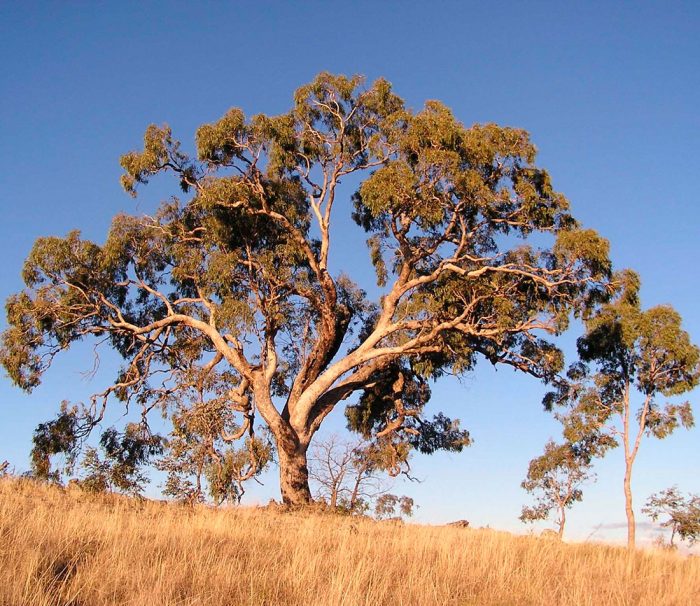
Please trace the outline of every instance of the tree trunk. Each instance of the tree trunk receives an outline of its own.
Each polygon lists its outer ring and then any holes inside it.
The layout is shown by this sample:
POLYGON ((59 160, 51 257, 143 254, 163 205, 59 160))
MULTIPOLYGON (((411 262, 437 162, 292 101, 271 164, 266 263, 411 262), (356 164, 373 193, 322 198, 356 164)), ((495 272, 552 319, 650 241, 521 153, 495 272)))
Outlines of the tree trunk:
POLYGON ((677 529, 678 525, 675 521, 672 525, 672 532, 670 540, 670 547, 675 550, 675 546, 674 542, 675 536, 677 529))
POLYGON ((628 532, 627 543, 628 550, 633 550, 635 546, 635 533, 636 529, 634 513, 632 502, 631 480, 632 472, 632 461, 626 461, 626 466, 624 480, 625 506, 627 521, 628 532))
POLYGON ((309 504, 312 500, 309 485, 306 448, 302 446, 291 447, 285 448, 281 440, 278 443, 278 454, 280 474, 280 488, 284 505, 300 506, 309 504))
POLYGON ((360 488, 364 474, 367 469, 367 465, 363 464, 357 471, 357 473, 353 489, 351 495, 349 504, 349 508, 352 513, 356 509, 357 503, 360 488))
POLYGON ((558 533, 558 537, 560 541, 563 540, 564 531, 566 522, 566 518, 565 507, 560 508, 560 513, 558 533))

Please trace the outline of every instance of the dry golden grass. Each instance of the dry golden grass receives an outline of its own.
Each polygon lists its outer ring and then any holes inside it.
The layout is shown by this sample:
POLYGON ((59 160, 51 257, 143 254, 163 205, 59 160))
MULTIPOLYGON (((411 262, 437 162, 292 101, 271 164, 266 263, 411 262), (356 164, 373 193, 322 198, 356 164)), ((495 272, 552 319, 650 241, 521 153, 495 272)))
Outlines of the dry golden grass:
POLYGON ((493 531, 413 526, 397 526, 328 515, 279 513, 249 508, 219 512, 205 507, 192 510, 171 505, 117 498, 93 498, 76 491, 67 492, 21 480, 0 479, 0 604, 5 606, 186 605, 393 605, 473 604, 484 605, 676 605, 700 603, 700 559, 661 553, 637 553, 630 574, 623 549, 591 544, 569 545, 532 537, 518 537, 493 531))

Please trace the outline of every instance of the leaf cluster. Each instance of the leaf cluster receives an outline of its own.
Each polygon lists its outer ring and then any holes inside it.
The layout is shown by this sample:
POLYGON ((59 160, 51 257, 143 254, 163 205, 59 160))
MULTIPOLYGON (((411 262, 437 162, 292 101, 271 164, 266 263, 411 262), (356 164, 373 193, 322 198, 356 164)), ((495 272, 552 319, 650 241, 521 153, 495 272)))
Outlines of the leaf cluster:
POLYGON ((122 433, 113 427, 104 431, 100 438, 100 449, 88 447, 81 465, 85 473, 79 484, 85 490, 98 493, 116 491, 137 496, 141 494, 148 479, 143 469, 153 457, 163 453, 164 441, 161 436, 151 434, 142 424, 128 423, 122 433))
POLYGON ((59 483, 61 481, 62 469, 52 469, 52 457, 56 455, 63 455, 65 459, 65 471, 71 470, 79 450, 80 432, 80 420, 77 407, 70 407, 69 402, 63 401, 57 418, 38 425, 34 432, 32 441, 33 445, 30 455, 32 476, 40 480, 59 483))
POLYGON ((357 402, 347 406, 345 412, 348 429, 359 434, 366 440, 376 438, 377 447, 383 454, 385 469, 389 469, 393 475, 398 474, 407 461, 411 451, 416 450, 424 454, 431 454, 439 450, 459 452, 471 443, 469 432, 460 428, 459 420, 453 420, 440 413, 433 416, 432 420, 424 417, 423 410, 430 398, 430 388, 427 380, 410 367, 396 364, 377 374, 369 387, 363 391, 357 402))

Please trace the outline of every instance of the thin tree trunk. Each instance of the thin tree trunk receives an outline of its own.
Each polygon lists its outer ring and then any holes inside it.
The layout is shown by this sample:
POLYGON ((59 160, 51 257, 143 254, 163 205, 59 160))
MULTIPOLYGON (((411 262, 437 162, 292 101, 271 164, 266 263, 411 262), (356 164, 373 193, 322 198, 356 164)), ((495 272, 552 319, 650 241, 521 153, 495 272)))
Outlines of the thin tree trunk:
POLYGON ((635 547, 636 526, 632 500, 631 482, 633 465, 637 456, 646 425, 646 420, 650 409, 651 401, 651 396, 647 395, 643 406, 640 412, 639 423, 634 445, 630 447, 630 415, 631 411, 630 394, 630 384, 628 380, 625 386, 624 399, 624 423, 623 427, 624 433, 623 437, 625 452, 625 471, 624 482, 625 504, 628 528, 628 538, 627 545, 630 555, 635 547))
POLYGON ((282 443, 278 440, 278 454, 280 474, 280 487, 283 501, 285 505, 300 506, 308 504, 312 501, 309 485, 306 448, 301 446, 285 449, 282 443))
POLYGON ((363 464, 357 471, 355 481, 351 495, 349 505, 350 512, 354 512, 357 505, 357 501, 359 496, 359 492, 362 482, 363 476, 367 468, 366 464, 363 464))
POLYGON ((627 520, 627 546, 628 550, 631 554, 635 546, 635 537, 636 529, 632 498, 631 484, 632 468, 638 448, 643 428, 643 422, 640 428, 634 447, 631 449, 630 440, 631 411, 630 392, 630 382, 627 378, 623 398, 623 441, 625 464, 625 471, 623 483, 625 499, 625 508, 627 520))
POLYGON ((559 541, 563 540, 564 528, 565 530, 566 517, 565 508, 561 506, 560 511, 559 523, 558 534, 559 541))
POLYGON ((632 500, 631 482, 632 470, 632 461, 627 460, 624 481, 625 507, 627 519, 627 527, 628 531, 627 536, 627 546, 629 550, 633 550, 635 546, 635 536, 636 530, 635 519, 632 500))
POLYGON ((350 499, 349 506, 350 511, 354 511, 357 504, 357 500, 360 486, 361 482, 361 476, 357 475, 356 479, 350 499))

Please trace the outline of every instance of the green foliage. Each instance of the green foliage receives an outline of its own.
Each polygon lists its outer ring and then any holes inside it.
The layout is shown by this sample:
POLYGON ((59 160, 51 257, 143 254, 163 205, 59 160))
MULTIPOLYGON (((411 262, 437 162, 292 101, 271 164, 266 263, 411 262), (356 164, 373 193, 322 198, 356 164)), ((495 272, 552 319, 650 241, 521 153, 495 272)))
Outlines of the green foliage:
POLYGON ((31 451, 31 468, 33 477, 43 481, 61 482, 62 469, 51 469, 51 458, 55 455, 63 455, 65 459, 65 471, 70 471, 74 462, 78 450, 79 432, 79 421, 77 409, 69 406, 64 400, 61 405, 60 411, 55 419, 38 425, 34 432, 33 439, 33 447, 31 451))
POLYGON ((262 431, 258 437, 249 426, 243 445, 239 448, 228 445, 224 437, 241 432, 241 428, 235 425, 232 412, 223 400, 211 400, 192 407, 186 405, 180 406, 172 417, 173 427, 166 454, 157 464, 158 468, 168 474, 163 491, 166 496, 190 503, 204 500, 205 490, 201 481, 205 480, 209 494, 217 505, 224 502, 238 503, 245 493, 244 482, 260 475, 274 459, 274 447, 268 432, 262 431))
POLYGON ((413 515, 414 507, 414 502, 412 498, 405 496, 399 496, 391 494, 382 494, 376 500, 374 512, 377 519, 396 518, 398 510, 398 517, 404 516, 409 517, 413 515))
MULTIPOLYGON (((568 418, 567 437, 574 439, 592 432, 599 432, 616 417, 624 416, 626 408, 633 406, 631 390, 635 389, 643 401, 637 410, 637 418, 644 433, 657 438, 666 438, 679 426, 690 428, 694 422, 690 402, 659 404, 657 396, 676 396, 693 389, 700 379, 700 349, 691 343, 688 333, 681 328, 681 316, 669 305, 658 306, 645 311, 641 310, 638 296, 639 278, 629 272, 619 278, 620 289, 615 300, 605 305, 587 321, 586 334, 578 340, 579 355, 583 363, 574 364, 568 371, 568 380, 560 382, 557 391, 549 393, 545 399, 545 406, 550 409, 557 404, 570 404, 574 408, 568 418)), ((618 428, 608 438, 613 439, 623 430, 618 428)))
POLYGON ((111 427, 103 432, 100 439, 100 449, 104 456, 95 448, 87 448, 81 466, 86 474, 80 482, 81 487, 87 491, 100 493, 115 490, 126 494, 139 495, 149 480, 142 469, 153 457, 163 452, 163 440, 160 436, 152 435, 142 424, 128 423, 123 433, 111 427))
POLYGON ((588 443, 574 443, 566 442, 558 444, 551 440, 546 443, 543 454, 531 460, 526 478, 521 485, 528 493, 536 495, 536 503, 532 506, 523 506, 520 518, 521 522, 533 522, 549 518, 553 511, 557 513, 557 524, 559 528, 559 537, 563 534, 566 517, 564 511, 583 499, 581 485, 594 478, 591 468, 592 456, 599 451, 588 443))
POLYGON ((385 469, 396 475, 407 461, 411 449, 427 454, 442 450, 459 452, 471 443, 469 432, 460 428, 458 420, 453 420, 439 413, 430 420, 423 417, 422 412, 430 397, 430 390, 427 380, 412 370, 394 365, 378 376, 372 386, 364 390, 357 404, 348 405, 345 412, 348 428, 368 440, 377 435, 376 447, 382 454, 385 469), (386 428, 395 428, 387 433, 386 428))
POLYGON ((171 129, 166 125, 159 127, 151 124, 147 129, 144 136, 144 152, 131 152, 121 157, 120 163, 125 172, 121 179, 122 186, 131 196, 136 197, 136 184, 148 184, 148 178, 167 168, 178 170, 181 175, 180 184, 183 191, 188 191, 194 174, 194 168, 185 154, 179 151, 180 143, 172 139, 171 129))
POLYGON ((209 493, 217 505, 226 502, 230 504, 238 504, 245 493, 244 486, 245 481, 262 473, 267 468, 274 458, 274 449, 271 441, 252 436, 247 438, 242 448, 228 447, 221 456, 217 454, 204 470, 208 485, 209 493))
POLYGON ((677 487, 671 487, 650 496, 641 511, 646 514, 655 522, 661 517, 667 518, 660 523, 664 527, 671 528, 670 547, 675 548, 674 540, 677 534, 682 540, 688 541, 691 545, 700 539, 700 495, 689 494, 686 498, 679 492, 677 487))
MULTIPOLYGON (((444 104, 430 100, 420 111, 409 110, 383 78, 367 86, 362 78, 323 73, 296 91, 291 109, 280 116, 246 115, 236 108, 196 131, 196 158, 186 154, 167 126, 148 126, 141 149, 122 156, 123 187, 132 196, 155 175, 173 173, 184 198, 171 197, 152 217, 116 216, 103 245, 84 240, 78 232, 37 240, 22 272, 27 289, 7 299, 8 327, 1 337, 0 360, 15 383, 26 391, 36 387, 55 356, 83 338, 95 338, 118 351, 125 361, 114 382, 90 401, 91 420, 98 423, 110 398, 142 407, 144 414, 161 409, 177 425, 184 410, 215 401, 220 414, 238 415, 240 427, 251 427, 257 413, 273 433, 277 448, 303 453, 330 410, 347 399, 349 426, 391 444, 399 464, 407 451, 459 450, 470 442, 467 433, 441 414, 424 419, 428 380, 471 372, 479 358, 510 366, 551 382, 563 366, 561 353, 549 338, 565 330, 572 313, 585 318, 609 296, 608 243, 594 232, 580 227, 546 170, 536 165, 535 147, 526 131, 490 124, 465 127, 444 104), (368 252, 384 294, 375 302, 347 274, 333 272, 331 228, 340 212, 350 216, 368 235, 368 252), (341 200, 337 185, 351 176, 359 185, 351 200, 341 200), (405 383, 404 396, 385 398, 400 375, 405 383)), ((199 457, 190 474, 202 474, 199 457)))

